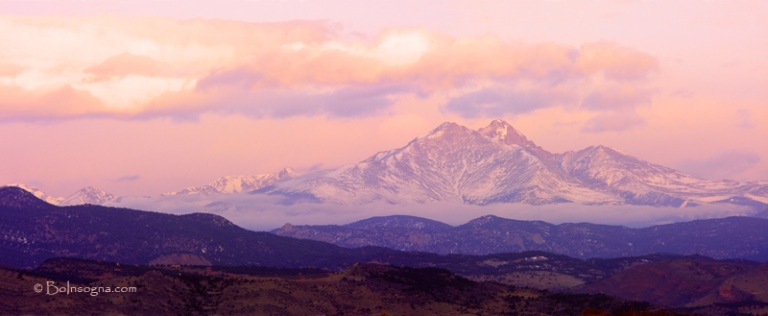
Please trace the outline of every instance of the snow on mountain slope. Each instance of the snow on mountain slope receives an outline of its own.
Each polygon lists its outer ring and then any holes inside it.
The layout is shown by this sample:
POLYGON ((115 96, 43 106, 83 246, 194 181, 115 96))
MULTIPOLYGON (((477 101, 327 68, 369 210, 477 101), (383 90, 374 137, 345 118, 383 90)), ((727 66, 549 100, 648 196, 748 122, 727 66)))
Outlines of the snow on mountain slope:
POLYGON ((680 208, 708 204, 738 212, 745 209, 731 206, 744 206, 768 215, 768 182, 711 181, 697 178, 673 169, 643 161, 614 149, 602 146, 590 147, 579 151, 553 154, 540 147, 502 120, 495 120, 485 127, 474 130, 452 123, 444 123, 427 134, 413 140, 401 148, 380 152, 360 162, 300 176, 288 168, 274 174, 223 177, 206 185, 152 197, 116 197, 92 188, 84 188, 66 199, 47 196, 40 190, 22 185, 18 185, 52 204, 70 205, 86 203, 176 212, 204 211, 218 213, 252 208, 256 205, 276 203, 286 206, 299 202, 329 203, 354 206, 373 203, 407 205, 441 202, 445 205, 486 205, 500 203, 517 203, 539 205, 571 202, 586 205, 642 205, 680 208))
POLYGON ((581 186, 546 158, 553 156, 526 139, 503 121, 495 121, 486 128, 476 131, 451 123, 444 123, 424 137, 417 138, 402 148, 377 154, 364 161, 298 178, 260 191, 292 197, 313 197, 320 201, 344 204, 363 204, 375 201, 383 201, 395 204, 422 203, 436 201, 447 201, 481 205, 498 202, 520 202, 532 204, 543 204, 567 202, 600 203, 617 203, 621 201, 610 195, 581 186))
POLYGON ((602 191, 621 196, 626 199, 627 204, 658 205, 681 207, 693 203, 706 203, 725 199, 735 195, 740 196, 747 192, 750 188, 754 188, 754 184, 746 183, 729 180, 715 181, 700 179, 670 168, 646 162, 620 152, 609 147, 599 146, 587 148, 577 152, 570 152, 563 154, 560 162, 563 169, 571 176, 581 181, 588 186, 602 191))
POLYGON ((583 204, 612 205, 624 204, 681 207, 717 202, 764 207, 768 196, 768 185, 757 183, 742 183, 734 181, 713 181, 696 178, 676 170, 644 161, 604 146, 590 147, 580 151, 554 155, 538 146, 501 119, 495 120, 485 127, 475 131, 453 123, 444 123, 426 135, 415 139, 402 148, 378 153, 364 161, 300 177, 254 192, 285 196, 290 201, 307 201, 357 205, 380 201, 395 204, 405 204, 441 201, 482 205, 503 202, 517 202, 531 204, 544 204, 574 202, 583 204))
POLYGON ((14 184, 9 184, 6 186, 11 186, 18 187, 26 191, 31 193, 38 198, 50 204, 57 205, 65 199, 62 197, 53 197, 48 195, 38 188, 18 183, 14 184))
POLYGON ((94 187, 89 186, 79 190, 65 199, 58 204, 62 206, 77 205, 90 204, 97 205, 102 205, 106 203, 115 199, 116 197, 111 194, 94 188, 94 187))
POLYGON ((221 194, 228 194, 251 191, 275 184, 281 181, 295 177, 296 173, 290 168, 285 168, 279 172, 272 174, 263 174, 247 176, 242 175, 234 176, 227 176, 220 178, 215 181, 203 186, 194 187, 190 187, 177 192, 173 192, 162 194, 163 196, 182 195, 194 195, 209 196, 221 194))

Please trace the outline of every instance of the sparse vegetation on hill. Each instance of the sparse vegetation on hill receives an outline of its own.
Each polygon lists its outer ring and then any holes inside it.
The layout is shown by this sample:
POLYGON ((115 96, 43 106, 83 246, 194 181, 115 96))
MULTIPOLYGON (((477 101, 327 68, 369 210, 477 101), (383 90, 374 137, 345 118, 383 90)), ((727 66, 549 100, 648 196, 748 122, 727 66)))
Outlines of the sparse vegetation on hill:
POLYGON ((22 272, 0 268, 0 314, 153 314, 176 315, 471 315, 600 315, 595 313, 612 313, 618 315, 668 315, 654 313, 662 309, 646 303, 629 302, 604 295, 562 294, 526 288, 513 287, 495 283, 482 283, 474 282, 441 269, 419 269, 369 264, 358 264, 337 273, 322 272, 315 270, 289 269, 241 268, 249 273, 235 273, 223 271, 218 268, 168 266, 164 267, 129 266, 108 262, 67 259, 57 259, 48 261, 33 272, 22 272), (62 284, 69 280, 72 286, 104 286, 137 287, 134 293, 101 293, 96 296, 79 293, 50 295, 33 291, 34 284, 43 284, 50 280, 62 284))

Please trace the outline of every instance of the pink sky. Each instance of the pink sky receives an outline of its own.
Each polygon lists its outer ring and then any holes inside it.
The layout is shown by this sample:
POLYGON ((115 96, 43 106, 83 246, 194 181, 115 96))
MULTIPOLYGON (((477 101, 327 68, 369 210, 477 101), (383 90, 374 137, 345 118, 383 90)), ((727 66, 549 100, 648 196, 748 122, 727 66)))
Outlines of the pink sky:
POLYGON ((376 152, 402 146, 447 120, 475 128, 501 117, 548 151, 563 152, 600 144, 611 146, 637 157, 711 179, 768 180, 768 32, 768 2, 762 1, 478 1, 218 1, 11 0, 0 2, 0 183, 25 183, 63 197, 88 184, 118 195, 154 195, 210 182, 223 175, 271 173, 287 167, 303 170, 333 167, 365 159, 376 152))

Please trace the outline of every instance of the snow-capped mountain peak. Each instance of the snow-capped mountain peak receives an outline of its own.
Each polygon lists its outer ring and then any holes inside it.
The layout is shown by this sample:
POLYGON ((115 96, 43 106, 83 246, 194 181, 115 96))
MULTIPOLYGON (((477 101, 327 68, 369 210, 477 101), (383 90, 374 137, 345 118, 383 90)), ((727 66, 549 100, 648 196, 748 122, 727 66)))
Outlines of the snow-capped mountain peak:
POLYGON ((573 202, 588 204, 626 204, 683 207, 715 202, 741 201, 759 206, 767 197, 762 197, 768 188, 752 183, 745 184, 732 181, 710 181, 696 178, 673 169, 643 161, 606 146, 594 146, 578 151, 555 155, 538 146, 503 120, 494 120, 488 126, 475 130, 450 122, 442 124, 424 136, 417 138, 400 148, 381 152, 361 162, 319 172, 270 187, 259 192, 312 201, 320 201, 344 204, 363 204, 380 201, 396 204, 422 203, 434 201, 443 201, 482 205, 491 203, 518 202, 533 204, 573 202))
POLYGON ((71 195, 58 204, 63 206, 74 205, 79 205, 88 204, 101 205, 112 200, 116 198, 114 195, 95 188, 91 186, 86 187, 81 189, 71 195))
POLYGON ((245 192, 254 193, 238 195, 235 199, 262 198, 261 194, 271 195, 270 200, 282 196, 286 205, 301 202, 309 202, 360 205, 377 202, 408 205, 435 202, 482 205, 498 203, 520 203, 533 204, 576 203, 590 205, 639 205, 687 207, 711 203, 721 203, 751 206, 768 214, 768 182, 711 181, 697 178, 673 169, 641 160, 607 146, 593 146, 577 151, 553 154, 543 149, 503 120, 495 120, 485 127, 475 130, 450 122, 444 123, 422 136, 414 139, 402 147, 380 152, 360 162, 302 175, 289 168, 270 174, 225 176, 203 186, 191 187, 154 198, 122 199, 90 187, 82 189, 66 199, 49 197, 39 190, 28 186, 18 185, 49 203, 67 205, 88 203, 124 206, 134 203, 143 207, 154 202, 163 207, 177 203, 197 203, 201 206, 225 206, 227 199, 224 195, 245 192), (168 196, 185 195, 182 199, 168 196))
POLYGON ((162 194, 163 196, 178 195, 196 195, 209 196, 221 194, 230 194, 251 191, 275 184, 279 182, 294 178, 299 174, 291 168, 285 168, 278 172, 271 174, 262 174, 246 176, 247 175, 239 175, 222 177, 204 186, 192 187, 187 188, 180 191, 162 194))
POLYGON ((480 133, 487 137, 501 141, 508 144, 513 144, 523 146, 527 144, 533 144, 525 136, 521 134, 512 126, 503 120, 498 119, 493 121, 487 126, 478 130, 480 133))
POLYGON ((379 153, 361 162, 317 173, 275 186, 272 193, 293 197, 312 197, 317 200, 343 204, 361 204, 377 201, 383 201, 395 204, 422 203, 436 201, 449 201, 473 204, 485 204, 501 202, 521 202, 537 204, 578 201, 586 201, 598 203, 615 203, 619 200, 607 194, 582 187, 547 160, 551 154, 538 147, 504 121, 495 121, 485 128, 476 131, 452 122, 443 123, 423 137, 417 138, 401 148, 379 153))
POLYGON ((299 175, 300 174, 293 169, 289 167, 286 167, 278 172, 277 177, 281 179, 291 178, 295 177, 299 175))
POLYGON ((538 146, 532 141, 528 140, 526 136, 516 130, 514 127, 503 120, 498 119, 493 121, 487 126, 478 130, 479 133, 489 138, 503 143, 509 145, 516 145, 525 148, 541 157, 541 158, 550 159, 553 155, 549 152, 538 146))

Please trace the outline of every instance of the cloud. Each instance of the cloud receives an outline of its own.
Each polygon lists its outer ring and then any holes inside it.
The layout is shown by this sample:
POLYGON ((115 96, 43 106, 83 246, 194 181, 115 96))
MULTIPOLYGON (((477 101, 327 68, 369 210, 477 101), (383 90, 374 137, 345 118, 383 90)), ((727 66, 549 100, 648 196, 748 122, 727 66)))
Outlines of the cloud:
POLYGON ((86 81, 102 81, 117 78, 122 78, 131 75, 135 75, 151 77, 174 75, 175 71, 170 66, 164 63, 147 56, 137 55, 126 53, 113 56, 101 63, 84 69, 83 72, 93 77, 87 77, 86 81))
POLYGON ((645 126, 646 122, 645 118, 634 112, 604 112, 588 120, 582 128, 583 132, 593 133, 612 132, 623 131, 628 130, 642 126, 645 126))
POLYGON ((18 65, 10 63, 0 63, 0 78, 3 77, 15 77, 22 73, 22 72, 24 68, 18 65))
POLYGON ((246 90, 253 88, 256 84, 265 80, 264 75, 258 73, 247 67, 237 67, 237 68, 222 70, 217 70, 199 80, 196 85, 195 90, 202 92, 220 88, 234 88, 246 90))
POLYGON ((750 110, 746 109, 739 109, 736 114, 738 122, 735 126, 744 129, 751 129, 755 127, 755 124, 752 113, 750 110))
POLYGON ((307 89, 283 87, 272 79, 247 67, 240 67, 228 70, 216 71, 198 82, 194 93, 197 99, 207 99, 212 101, 200 106, 197 111, 212 111, 221 113, 238 114, 254 117, 264 117, 283 118, 301 116, 325 115, 331 117, 362 117, 376 115, 393 104, 393 96, 400 94, 412 94, 416 92, 416 87, 392 84, 367 84, 345 85, 328 89, 307 89), (214 98, 207 98, 206 95, 214 95, 214 98), (220 108, 222 102, 228 105, 220 108))
POLYGON ((620 86, 614 86, 604 87, 599 90, 590 92, 582 101, 582 108, 601 111, 606 110, 631 110, 640 105, 649 105, 651 102, 651 91, 644 89, 640 89, 631 85, 624 85, 620 86))
POLYGON ((366 38, 343 36, 326 22, 252 23, 204 19, 184 20, 119 16, 61 17, 5 17, 0 17, 0 28, 7 30, 0 37, 0 45, 15 47, 3 56, 8 66, 0 67, 1 85, 0 98, 13 100, 22 94, 27 98, 16 105, 0 109, 0 118, 26 120, 68 119, 98 115, 122 119, 167 117, 191 121, 204 113, 280 118, 299 116, 358 117, 384 114, 399 98, 429 96, 437 92, 453 97, 442 109, 467 117, 492 116, 525 113, 541 108, 580 103, 575 95, 592 93, 587 103, 592 109, 606 107, 598 104, 616 101, 623 104, 642 97, 642 87, 629 97, 621 84, 642 85, 658 68, 654 58, 639 51, 609 42, 598 42, 575 47, 554 43, 532 44, 510 42, 493 35, 456 37, 420 28, 390 28, 366 38), (34 105, 52 91, 67 91, 80 99, 49 106, 34 105))
POLYGON ((759 154, 755 152, 747 150, 741 150, 735 149, 721 152, 713 156, 697 160, 690 160, 678 164, 678 168, 699 177, 714 180, 719 180, 733 178, 737 178, 743 173, 760 164, 762 160, 759 154))
POLYGON ((579 68, 586 74, 600 74, 609 80, 622 82, 625 81, 640 81, 645 80, 657 72, 659 68, 658 61, 653 57, 647 54, 631 48, 618 45, 606 41, 584 44, 579 51, 579 55, 576 61, 579 68))
MULTIPOLYGON (((648 87, 648 81, 659 68, 655 58, 639 51, 607 42, 584 44, 580 49, 553 44, 516 49, 526 53, 510 50, 508 59, 513 62, 499 62, 499 69, 508 69, 502 74, 498 74, 499 81, 493 85, 454 96, 443 106, 443 110, 455 113, 467 118, 488 117, 499 117, 507 114, 518 115, 541 109, 557 106, 598 113, 595 117, 584 125, 583 130, 594 133, 625 130, 645 125, 645 120, 634 111, 639 106, 651 105, 653 90, 648 87)), ((484 56, 483 60, 493 60, 491 56, 484 56)), ((463 78, 473 76, 469 71, 463 78)), ((482 65, 476 69, 484 69, 482 65)))
POLYGON ((530 112, 539 109, 576 102, 576 96, 572 92, 553 89, 534 89, 519 91, 510 90, 499 88, 490 88, 477 91, 470 92, 451 99, 444 107, 445 110, 456 113, 466 118, 489 117, 501 117, 507 114, 521 114, 530 112))
POLYGON ((141 177, 140 175, 126 175, 121 177, 120 177, 115 180, 117 182, 133 182, 138 180, 142 178, 141 177))
POLYGON ((147 110, 136 116, 140 118, 167 116, 180 120, 195 119, 198 115, 208 112, 229 115, 234 114, 257 118, 278 118, 324 116, 335 118, 369 117, 382 113, 395 102, 394 95, 418 93, 416 87, 404 85, 359 85, 340 88, 327 91, 311 91, 287 88, 250 89, 247 80, 235 84, 227 78, 227 87, 211 89, 215 84, 207 83, 205 90, 166 95, 166 98, 160 98, 147 110))
POLYGON ((75 89, 67 85, 50 90, 41 89, 29 91, 21 88, 4 86, 0 85, 0 121, 9 121, 51 119, 104 115, 103 103, 92 95, 86 92, 75 89))

